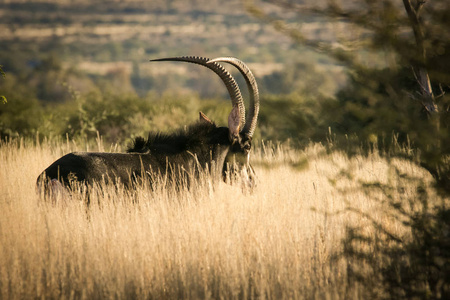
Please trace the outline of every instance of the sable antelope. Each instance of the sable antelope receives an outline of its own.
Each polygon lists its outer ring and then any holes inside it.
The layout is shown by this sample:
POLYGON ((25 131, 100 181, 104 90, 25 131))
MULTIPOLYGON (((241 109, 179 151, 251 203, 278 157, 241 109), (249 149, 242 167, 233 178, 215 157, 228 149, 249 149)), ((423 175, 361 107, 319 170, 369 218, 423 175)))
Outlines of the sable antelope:
POLYGON ((122 183, 130 188, 141 176, 147 176, 151 182, 157 176, 167 176, 173 184, 181 183, 185 178, 189 181, 201 170, 207 171, 216 176, 220 176, 226 181, 235 174, 239 174, 247 187, 254 187, 256 178, 253 169, 249 162, 252 139, 256 126, 259 110, 259 97, 257 85, 253 75, 245 63, 235 58, 229 57, 222 57, 211 60, 201 57, 175 57, 151 60, 155 61, 177 61, 193 63, 206 67, 215 72, 223 81, 229 93, 233 107, 228 117, 228 127, 219 127, 200 111, 200 120, 187 127, 170 134, 156 133, 150 133, 147 139, 140 137, 136 138, 133 144, 126 153, 82 152, 76 152, 65 155, 57 160, 41 173, 37 180, 37 184, 48 191, 55 187, 70 186, 74 183, 80 183, 89 185, 95 183, 122 183), (245 118, 245 107, 239 87, 232 76, 219 62, 227 62, 236 67, 245 78, 250 94, 250 103, 249 114, 245 118))

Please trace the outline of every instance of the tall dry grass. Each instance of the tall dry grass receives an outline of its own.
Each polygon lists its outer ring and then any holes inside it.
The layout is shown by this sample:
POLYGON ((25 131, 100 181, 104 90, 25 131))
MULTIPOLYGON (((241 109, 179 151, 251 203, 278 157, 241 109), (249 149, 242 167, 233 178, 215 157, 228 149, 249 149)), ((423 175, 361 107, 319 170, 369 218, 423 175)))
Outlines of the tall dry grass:
MULTIPOLYGON (((1 143, 0 149, 0 299, 71 298, 81 299, 114 298, 138 299, 147 298, 295 298, 344 299, 359 298, 366 287, 349 280, 348 272, 353 262, 344 258, 334 259, 342 250, 346 226, 369 224, 361 215, 344 210, 348 205, 368 213, 396 233, 407 234, 406 229, 389 215, 376 194, 368 194, 360 189, 359 181, 389 183, 395 185, 399 177, 392 171, 394 165, 404 173, 430 181, 430 175, 408 162, 398 160, 388 163, 375 153, 367 157, 359 156, 350 159, 338 151, 327 154, 323 146, 315 144, 303 151, 294 150, 286 146, 268 145, 259 147, 252 157, 260 182, 253 193, 243 193, 240 187, 202 180, 197 187, 189 191, 178 191, 160 188, 153 191, 141 187, 132 193, 111 187, 93 190, 93 203, 88 210, 79 194, 56 205, 40 200, 35 191, 35 181, 40 172, 56 159, 67 152, 86 149, 72 142, 45 142, 39 145, 31 141, 18 140, 1 143)), ((415 192, 414 185, 401 190, 402 195, 415 192)))

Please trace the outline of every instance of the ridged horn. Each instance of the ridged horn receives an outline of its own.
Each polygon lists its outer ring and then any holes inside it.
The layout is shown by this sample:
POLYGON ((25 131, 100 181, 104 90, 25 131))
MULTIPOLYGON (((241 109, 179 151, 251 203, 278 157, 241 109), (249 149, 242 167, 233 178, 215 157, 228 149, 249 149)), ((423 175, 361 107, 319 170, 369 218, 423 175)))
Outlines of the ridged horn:
POLYGON ((174 57, 149 60, 151 61, 176 61, 187 62, 201 65, 210 69, 216 73, 221 79, 225 85, 229 93, 232 103, 233 107, 237 107, 239 111, 240 117, 239 128, 243 129, 245 124, 245 107, 241 93, 238 85, 233 77, 223 66, 216 62, 209 63, 209 58, 190 56, 184 56, 180 57, 174 57))
POLYGON ((220 57, 208 61, 208 64, 219 62, 226 62, 232 65, 238 69, 245 79, 247 86, 249 90, 250 100, 250 105, 244 129, 243 131, 252 137, 256 128, 259 111, 259 93, 258 88, 255 77, 251 71, 245 63, 238 59, 233 57, 220 57))

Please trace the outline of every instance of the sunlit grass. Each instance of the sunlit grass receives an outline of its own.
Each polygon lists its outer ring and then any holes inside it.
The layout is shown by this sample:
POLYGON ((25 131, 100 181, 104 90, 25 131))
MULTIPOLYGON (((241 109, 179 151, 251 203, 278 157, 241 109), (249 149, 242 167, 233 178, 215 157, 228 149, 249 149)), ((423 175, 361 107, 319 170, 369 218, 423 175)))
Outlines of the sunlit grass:
MULTIPOLYGON (((360 188, 360 181, 385 183, 395 185, 402 179, 394 171, 394 166, 405 174, 421 178, 426 185, 432 179, 427 173, 409 162, 398 160, 388 163, 375 152, 367 157, 359 156, 350 159, 340 152, 327 153, 323 146, 315 144, 302 151, 283 146, 265 145, 257 148, 252 158, 259 180, 257 188, 251 193, 243 192, 239 186, 212 182, 204 177, 194 189, 181 191, 159 187, 153 190, 140 187, 131 192, 113 187, 93 188, 89 209, 84 203, 84 196, 75 194, 69 199, 52 204, 41 200, 36 193, 35 182, 39 173, 60 156, 68 152, 88 148, 69 141, 36 143, 31 141, 18 140, 0 144, 0 299, 50 298, 81 298, 85 299, 106 298, 275 298, 357 298, 366 287, 350 281, 347 273, 352 262, 334 257, 343 251, 342 241, 347 225, 365 226, 370 223, 360 215, 345 210, 349 206, 367 213, 397 234, 403 235, 408 233, 402 225, 391 217, 376 192, 369 194, 360 188)), ((414 195, 416 186, 410 184, 393 195, 414 195)), ((98 139, 97 148, 107 148, 98 139)))

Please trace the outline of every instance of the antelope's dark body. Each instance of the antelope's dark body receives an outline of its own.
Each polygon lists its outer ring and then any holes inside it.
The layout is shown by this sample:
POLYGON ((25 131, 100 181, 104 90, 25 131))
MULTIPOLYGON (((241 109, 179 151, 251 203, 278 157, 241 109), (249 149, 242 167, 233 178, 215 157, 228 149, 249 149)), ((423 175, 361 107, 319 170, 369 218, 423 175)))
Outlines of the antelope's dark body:
POLYGON ((172 179, 184 173, 188 178, 200 170, 206 170, 221 176, 226 169, 226 158, 230 150, 230 142, 228 136, 228 127, 218 127, 214 124, 203 121, 200 121, 184 130, 169 135, 159 134, 150 134, 147 140, 140 138, 135 139, 133 146, 125 153, 81 152, 70 153, 57 160, 46 169, 38 179, 38 183, 45 177, 51 180, 56 179, 68 186, 72 181, 91 183, 97 182, 116 183, 120 182, 128 186, 132 185, 135 181, 143 176, 151 178, 155 176, 167 176, 172 179))

